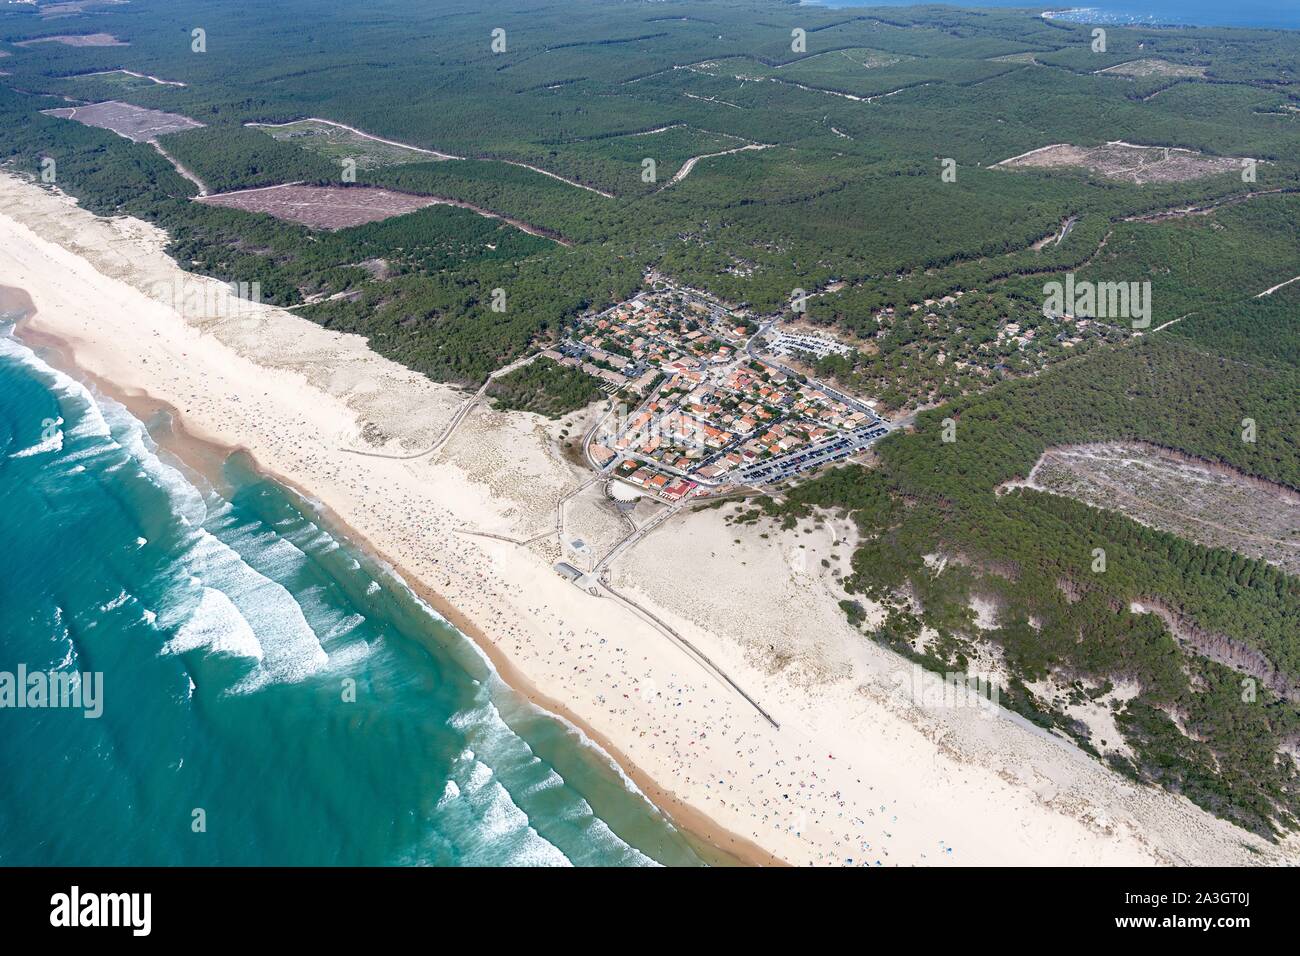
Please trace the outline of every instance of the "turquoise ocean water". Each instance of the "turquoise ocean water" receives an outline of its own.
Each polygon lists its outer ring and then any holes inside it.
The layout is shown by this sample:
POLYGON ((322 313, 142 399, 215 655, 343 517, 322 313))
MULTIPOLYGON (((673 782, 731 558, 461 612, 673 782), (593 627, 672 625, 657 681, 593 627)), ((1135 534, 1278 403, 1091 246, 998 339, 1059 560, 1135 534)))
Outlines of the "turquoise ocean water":
POLYGON ((102 716, 87 719, 83 709, 0 707, 0 864, 464 864, 682 865, 704 862, 694 847, 578 731, 537 710, 501 683, 477 649, 382 566, 332 533, 306 503, 233 456, 210 481, 186 469, 154 444, 166 421, 138 422, 123 406, 93 394, 16 340, 0 316, 0 672, 80 672, 102 681, 102 716))

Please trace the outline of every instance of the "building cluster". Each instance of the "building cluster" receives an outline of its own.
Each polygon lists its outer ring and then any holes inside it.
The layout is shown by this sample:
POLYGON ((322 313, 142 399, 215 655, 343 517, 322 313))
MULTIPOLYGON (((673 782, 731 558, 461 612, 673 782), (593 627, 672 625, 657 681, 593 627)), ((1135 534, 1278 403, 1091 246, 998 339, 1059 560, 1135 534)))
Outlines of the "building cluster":
POLYGON ((567 367, 578 369, 602 381, 607 392, 629 388, 640 392, 649 386, 655 377, 654 372, 643 372, 637 376, 635 370, 617 356, 596 348, 573 354, 572 350, 567 352, 560 349, 551 348, 543 351, 542 355, 567 367))
POLYGON ((601 468, 617 462, 614 473, 627 482, 674 502, 701 485, 714 488, 727 482, 728 472, 768 459, 789 455, 875 420, 868 408, 853 406, 801 376, 750 356, 744 348, 750 325, 713 304, 675 291, 647 293, 589 319, 562 348, 622 358, 621 374, 652 378, 654 384, 634 410, 608 424, 608 432, 587 449, 601 468))
POLYGON ((594 319, 578 339, 584 347, 614 352, 630 362, 661 368, 675 363, 694 367, 727 362, 735 356, 735 346, 714 337, 710 332, 712 317, 705 302, 667 293, 648 293, 617 306, 594 319))

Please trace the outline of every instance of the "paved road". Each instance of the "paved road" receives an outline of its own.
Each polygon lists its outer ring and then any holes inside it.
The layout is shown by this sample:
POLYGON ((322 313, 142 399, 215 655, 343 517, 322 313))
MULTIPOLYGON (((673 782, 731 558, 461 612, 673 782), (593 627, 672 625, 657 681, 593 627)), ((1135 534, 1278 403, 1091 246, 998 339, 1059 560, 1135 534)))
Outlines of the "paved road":
POLYGON ((589 466, 599 474, 603 472, 618 461, 617 455, 602 467, 596 462, 592 456, 590 447, 598 431, 607 419, 616 409, 616 404, 611 400, 607 409, 592 425, 585 434, 582 441, 582 445, 584 456, 589 466))
MULTIPOLYGON (((853 430, 841 433, 819 444, 779 457, 752 464, 714 481, 683 473, 672 467, 632 452, 619 453, 604 469, 599 469, 591 458, 590 445, 600 425, 608 416, 608 411, 583 437, 584 454, 592 467, 607 473, 621 461, 630 459, 651 465, 679 477, 685 477, 705 487, 712 487, 724 482, 751 485, 769 484, 844 458, 861 450, 885 435, 894 426, 879 417, 872 408, 860 400, 818 380, 804 377, 798 371, 771 358, 759 357, 758 344, 769 330, 780 323, 777 318, 760 324, 758 331, 742 344, 745 356, 774 368, 834 401, 870 417, 870 422, 853 430)), ((715 461, 742 441, 744 437, 738 437, 726 447, 707 456, 702 465, 715 461)), ((717 308, 708 302, 714 321, 719 319, 717 308)), ((653 394, 642 402, 642 409, 653 399, 653 394)))
MULTIPOLYGON (((768 330, 778 324, 776 319, 761 326, 758 332, 751 336, 745 347, 746 353, 750 358, 776 368, 791 378, 798 378, 803 374, 773 358, 760 357, 757 353, 757 342, 761 340, 768 330)), ((806 378, 807 386, 819 391, 857 411, 871 415, 874 419, 879 420, 874 410, 861 401, 816 379, 806 378)))
POLYGON ((489 387, 494 380, 534 361, 540 356, 540 352, 536 352, 499 369, 489 375, 477 392, 464 401, 455 413, 440 437, 427 449, 407 454, 393 454, 340 447, 341 451, 368 457, 395 460, 413 460, 434 454, 449 440, 455 431, 486 393, 489 387))
POLYGON ((425 454, 434 454, 446 444, 469 413, 486 394, 488 389, 494 380, 529 364, 539 357, 540 351, 513 362, 491 373, 476 393, 458 409, 442 435, 425 454))
POLYGON ((638 603, 615 589, 607 582, 601 580, 600 585, 610 596, 621 602, 651 622, 709 671, 730 687, 756 710, 758 714, 774 728, 780 729, 780 724, 749 694, 743 688, 697 647, 660 618, 638 603))
POLYGON ((599 562, 593 570, 592 574, 601 575, 611 562, 642 539, 674 514, 681 510, 688 500, 689 496, 674 504, 665 506, 644 524, 631 532, 615 545, 599 562))

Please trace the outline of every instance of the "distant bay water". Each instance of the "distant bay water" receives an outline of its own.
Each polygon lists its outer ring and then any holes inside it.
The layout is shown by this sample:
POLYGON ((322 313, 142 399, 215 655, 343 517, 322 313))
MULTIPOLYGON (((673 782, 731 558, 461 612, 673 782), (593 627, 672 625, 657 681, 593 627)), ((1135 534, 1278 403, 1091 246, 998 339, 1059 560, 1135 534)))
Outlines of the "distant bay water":
POLYGON ((87 389, 12 336, 12 315, 0 317, 0 540, 5 551, 0 586, 0 678, 23 671, 100 684, 97 717, 86 708, 0 707, 0 865, 208 864, 695 865, 705 862, 695 847, 579 731, 533 707, 503 684, 477 649, 384 567, 335 533, 299 498, 232 456, 211 479, 194 473, 157 446, 167 421, 139 422, 126 408, 87 389))
MULTIPOLYGON (((1085 3, 1038 7, 1020 2, 993 2, 989 0, 948 0, 948 5, 963 7, 1013 8, 1054 11, 1055 18, 1085 23, 1114 24, 1147 24, 1300 29, 1300 0, 1095 0, 1085 3)), ((872 3, 849 0, 804 0, 806 4, 832 7, 911 6, 918 4, 905 0, 878 0, 872 3)))

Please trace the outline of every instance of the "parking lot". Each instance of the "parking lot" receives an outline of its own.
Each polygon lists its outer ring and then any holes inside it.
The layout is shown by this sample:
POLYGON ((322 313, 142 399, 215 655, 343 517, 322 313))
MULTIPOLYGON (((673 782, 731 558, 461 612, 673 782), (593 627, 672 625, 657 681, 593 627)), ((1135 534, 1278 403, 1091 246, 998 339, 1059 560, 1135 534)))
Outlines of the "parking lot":
POLYGON ((834 437, 818 445, 783 456, 752 464, 737 470, 730 480, 744 484, 767 484, 781 481, 793 476, 845 458, 865 448, 889 432, 889 427, 881 421, 870 424, 834 437))

